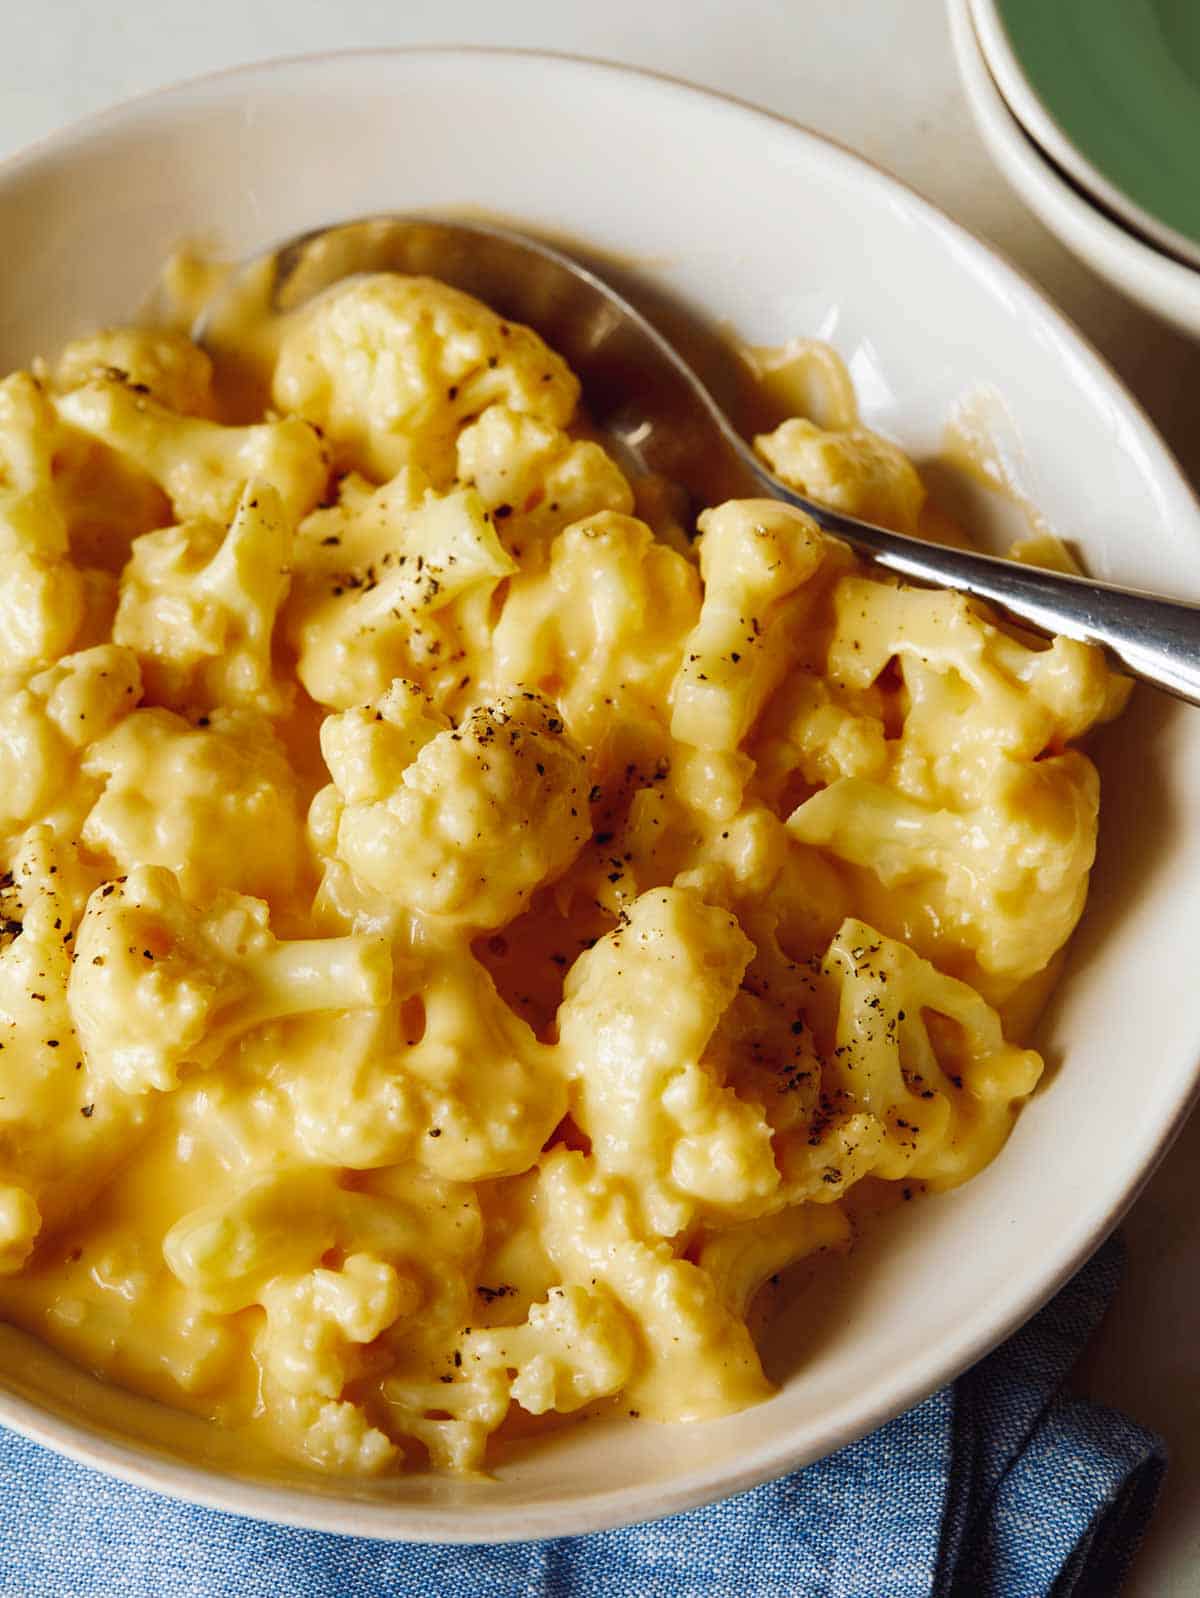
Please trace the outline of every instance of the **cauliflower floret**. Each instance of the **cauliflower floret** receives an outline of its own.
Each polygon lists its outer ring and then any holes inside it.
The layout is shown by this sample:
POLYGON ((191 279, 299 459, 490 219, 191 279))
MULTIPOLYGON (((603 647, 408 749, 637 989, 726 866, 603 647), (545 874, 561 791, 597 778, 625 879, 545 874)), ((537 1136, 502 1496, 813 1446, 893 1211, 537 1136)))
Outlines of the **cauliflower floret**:
MULTIPOLYGON (((326 1252, 341 1243, 345 1234, 343 1207, 359 1199, 338 1188, 335 1171, 316 1167, 271 1172, 180 1217, 163 1237, 163 1256, 176 1279, 199 1297, 206 1308, 221 1313, 235 1313, 261 1301, 271 1281, 281 1276, 299 1276, 316 1267, 326 1252)), ((355 1249, 367 1247, 362 1237, 354 1235, 355 1249)))
POLYGON ((86 594, 82 574, 67 561, 45 563, 19 549, 4 556, 4 581, 0 588, 0 677, 18 677, 58 659, 77 640, 86 615, 86 594))
MULTIPOLYGON (((869 1175, 910 1175, 905 1158, 895 1164, 891 1158, 895 1145, 889 1145, 889 1126, 873 1114, 845 1108, 856 1102, 851 1093, 830 1082, 830 1102, 844 1107, 815 1115, 810 1125, 802 1131, 782 1134, 776 1138, 777 1159, 782 1179, 777 1198, 782 1205, 829 1205, 843 1198, 850 1188, 869 1175)), ((913 1148, 919 1137, 939 1142, 951 1120, 947 1104, 921 1100, 915 1117, 896 1134, 906 1150, 913 1148)))
POLYGON ((353 1360, 354 1349, 372 1342, 404 1315, 413 1313, 421 1301, 421 1291, 411 1277, 401 1277, 391 1264, 366 1253, 354 1253, 336 1270, 319 1267, 302 1276, 277 1276, 262 1292, 267 1324, 258 1342, 268 1375, 279 1387, 296 1394, 310 1393, 335 1400, 356 1372, 353 1360))
MULTIPOLYGON (((46 398, 41 425, 53 442, 54 482, 73 557, 78 565, 115 575, 125 563, 132 539, 172 520, 170 503, 159 485, 139 465, 106 442, 69 424, 46 398)), ((174 410, 209 414, 211 369, 206 355, 177 335, 133 328, 94 335, 68 345, 60 358, 50 389, 57 394, 103 378, 133 384, 137 393, 148 393, 174 410)))
POLYGON ((181 334, 161 329, 125 327, 105 330, 66 344, 54 368, 53 384, 58 393, 82 387, 94 379, 111 379, 128 385, 137 393, 146 393, 171 410, 182 415, 209 417, 213 414, 212 363, 206 352, 181 334))
POLYGON ((0 383, 0 554, 4 562, 5 581, 0 587, 0 676, 24 674, 58 658, 70 648, 84 620, 86 605, 84 575, 69 561, 67 524, 53 482, 53 458, 60 431, 53 409, 37 381, 27 373, 15 373, 0 383))
MULTIPOLYGON (((402 782, 404 773, 428 744, 451 725, 446 717, 438 712, 415 683, 398 677, 374 703, 342 711, 323 720, 320 734, 322 751, 343 804, 367 804, 383 798, 402 782)), ((335 844, 338 824, 333 826, 335 844)))
MULTIPOLYGON (((616 789, 616 816, 597 815, 595 838, 569 876, 569 887, 586 903, 589 898, 616 916, 640 894, 664 884, 695 889, 702 897, 724 905, 770 892, 790 844, 782 822, 762 805, 745 799, 745 784, 750 765, 744 757, 674 746, 669 761, 663 758, 650 784, 636 789, 621 815, 621 794, 616 789)), ((598 785, 597 801, 606 808, 611 786, 598 785)))
POLYGON ((6 1200, 16 1248, 17 1231, 35 1232, 35 1209, 47 1231, 89 1204, 140 1129, 142 1117, 136 1108, 128 1108, 85 1068, 66 999, 77 919, 87 892, 87 870, 74 846, 61 843, 47 825, 30 829, 7 872, 0 876, 0 1181, 24 1195, 6 1200))
POLYGON ((566 1282, 606 1286, 626 1311, 639 1333, 639 1358, 624 1384, 626 1398, 645 1416, 663 1420, 703 1420, 730 1413, 766 1398, 771 1393, 746 1325, 725 1305, 713 1280, 700 1267, 674 1256, 667 1242, 645 1240, 634 1219, 625 1182, 599 1173, 594 1159, 558 1147, 543 1157, 535 1203, 543 1242, 566 1282))
POLYGON ((553 1409, 565 1414, 619 1390, 628 1378, 638 1355, 634 1335, 627 1315, 606 1288, 573 1285, 551 1289, 545 1303, 531 1306, 525 1325, 472 1331, 462 1339, 463 1362, 479 1361, 515 1371, 510 1388, 511 1397, 530 1413, 541 1414, 553 1409))
POLYGON ((460 481, 477 488, 508 549, 527 572, 542 569, 551 540, 572 522, 607 511, 628 516, 635 508, 632 488, 614 461, 593 441, 574 440, 566 433, 542 421, 500 405, 491 405, 459 437, 457 445, 457 474, 460 481))
POLYGON ((390 1430, 421 1442, 435 1467, 464 1474, 482 1467, 488 1436, 502 1423, 512 1398, 530 1413, 570 1412, 621 1389, 638 1362, 639 1352, 633 1324, 613 1293, 594 1283, 550 1288, 545 1304, 531 1305, 526 1324, 467 1331, 459 1337, 451 1369, 403 1370, 385 1380, 383 1387, 390 1430))
POLYGON ((857 426, 833 433, 804 418, 790 418, 770 434, 755 437, 755 450, 780 479, 806 497, 848 515, 909 535, 915 534, 926 490, 914 466, 897 446, 868 429, 857 426))
POLYGON ((751 728, 766 699, 782 677, 794 653, 796 630, 821 591, 816 574, 850 557, 843 547, 824 540, 814 522, 804 513, 773 501, 732 501, 700 516, 700 565, 706 588, 699 620, 683 644, 683 662, 674 681, 671 733, 678 741, 706 748, 735 750, 751 728))
POLYGON ((0 554, 6 578, 0 593, 0 677, 22 677, 62 655, 67 649, 107 640, 116 590, 110 571, 95 568, 110 564, 91 548, 93 532, 118 527, 118 540, 127 540, 127 526, 139 532, 158 505, 148 507, 135 488, 127 493, 128 477, 114 457, 101 464, 87 460, 89 442, 61 424, 41 385, 27 373, 17 373, 0 384, 0 554))
POLYGON ((777 809, 791 809, 803 795, 794 790, 799 782, 806 792, 845 776, 876 779, 884 775, 890 761, 882 694, 872 703, 872 690, 848 691, 840 682, 836 691, 819 676, 798 672, 783 681, 765 711, 750 750, 755 760, 755 786, 777 809))
MULTIPOLYGON (((56 1032, 59 1019, 65 1016, 63 1001, 73 953, 74 927, 86 893, 85 874, 74 845, 62 845, 49 825, 32 826, 22 838, 9 869, 0 874, 0 1012, 14 1029, 56 1032)), ((7 1072, 11 1063, 6 1059, 2 1063, 7 1072)))
MULTIPOLYGON (((729 1007, 725 1010, 705 1053, 705 1062, 735 1090, 741 1100, 760 1104, 774 1135, 808 1125, 821 1100, 821 1066, 806 1007, 813 976, 810 968, 791 969, 776 945, 765 960, 758 954, 729 1007)), ((765 942, 771 935, 771 928, 755 929, 765 942)))
MULTIPOLYGON (((118 452, 61 419, 41 379, 19 372, 0 385, 0 482, 8 487, 7 518, 10 530, 19 529, 20 560, 27 582, 32 582, 31 563, 61 560, 68 550, 86 585, 95 590, 99 576, 117 572, 127 556, 130 539, 170 520, 170 505, 156 483, 118 452)), ((77 372, 110 336, 118 344, 144 341, 149 352, 158 336, 131 331, 69 345, 64 357, 67 370, 77 372)), ((74 611, 77 582, 65 567, 55 573, 60 628, 66 629, 74 611)), ((85 618, 98 608, 94 591, 83 596, 85 618)), ((58 651, 47 646, 38 658, 48 658, 58 651)), ((108 634, 97 631, 95 642, 108 634)))
POLYGON ((69 953, 75 927, 93 888, 103 877, 100 868, 75 841, 64 837, 50 823, 38 823, 27 828, 6 853, 10 867, 0 872, 0 903, 0 924, 7 920, 21 922, 28 907, 45 896, 54 920, 61 920, 61 925, 54 928, 69 953))
MULTIPOLYGON (((408 936, 410 916, 403 907, 363 883, 337 854, 337 836, 343 805, 339 791, 330 783, 316 792, 309 809, 307 830, 309 845, 321 868, 321 877, 311 909, 311 918, 314 929, 324 934, 349 931, 378 933, 397 941, 408 936)), ((367 739, 361 747, 368 756, 375 745, 367 739)), ((440 731, 445 723, 440 720, 434 725, 434 731, 440 731)), ((413 684, 403 684, 415 693, 420 693, 413 684)))
POLYGON ((736 1224, 705 1235, 697 1253, 697 1264, 712 1278, 726 1307, 740 1319, 745 1319, 755 1296, 766 1281, 812 1253, 824 1250, 846 1251, 853 1240, 849 1220, 835 1204, 799 1204, 780 1210, 777 1214, 736 1224))
POLYGON ((1030 648, 988 622, 965 595, 896 587, 854 575, 841 578, 834 592, 835 625, 828 649, 827 675, 845 692, 868 692, 893 658, 898 660, 904 683, 903 727, 891 750, 892 781, 914 799, 954 806, 976 803, 991 792, 996 764, 1009 759, 1029 761, 1068 742, 1117 712, 1128 692, 1127 682, 1110 671, 1099 648, 1061 637, 1046 648, 1030 648))
POLYGON ((136 658, 128 651, 113 645, 103 645, 67 656, 31 680, 27 687, 0 700, 0 837, 66 810, 74 821, 67 829, 77 831, 79 819, 97 794, 99 783, 89 783, 78 775, 78 751, 109 733, 120 718, 135 707, 142 690, 136 658))
POLYGON ((832 590, 832 629, 818 629, 821 654, 814 676, 799 674, 781 688, 764 717, 754 745, 757 788, 786 814, 792 837, 845 863, 855 906, 885 933, 903 939, 944 968, 965 976, 997 1002, 1046 964, 1072 931, 1082 907, 1096 839, 1097 779, 1087 758, 1062 746, 1119 708, 1125 692, 1096 649, 1062 638, 1045 648, 1031 648, 989 623, 965 596, 908 589, 852 574, 839 577, 832 590))
POLYGON ((572 1077, 571 1112, 590 1141, 598 1169, 625 1182, 638 1197, 646 1226, 653 1235, 673 1238, 687 1226, 698 1209, 739 1213, 748 1205, 761 1207, 778 1184, 769 1127, 759 1107, 741 1102, 701 1060, 719 1019, 736 994, 753 949, 731 915, 676 887, 649 891, 631 905, 623 924, 579 957, 568 974, 558 1018, 559 1046, 572 1077))
MULTIPOLYGON (((836 1044, 826 1064, 824 1086, 830 1103, 870 1118, 877 1130, 866 1169, 843 1171, 841 1159, 830 1161, 834 1178, 822 1177, 835 1193, 869 1170, 887 1179, 913 1177, 944 1189, 967 1179, 992 1160, 1010 1132, 1015 1106, 1032 1092, 1043 1070, 1040 1055, 1006 1042, 998 1015, 974 988, 943 974, 904 945, 881 935, 860 920, 848 919, 830 947, 824 974, 838 985, 836 1044)), ((812 1149, 808 1138, 779 1150, 786 1186, 797 1197, 814 1198, 816 1184, 804 1191, 812 1149)))
POLYGON ((389 1427, 402 1437, 415 1439, 425 1448, 432 1469, 467 1475, 482 1468, 488 1436, 501 1424, 509 1408, 509 1380, 503 1368, 481 1362, 455 1379, 446 1371, 444 1381, 429 1374, 423 1379, 388 1378, 381 1386, 389 1427))
POLYGON ((300 1463, 331 1474, 357 1478, 376 1475, 395 1465, 400 1451, 384 1433, 371 1425, 363 1408, 351 1402, 320 1398, 311 1394, 293 1394, 269 1384, 269 1396, 261 1421, 275 1447, 300 1463))
POLYGON ((403 1002, 411 996, 400 991, 404 971, 397 969, 394 1003, 385 1010, 337 1011, 272 1028, 263 1045, 272 1055, 269 1067, 273 1086, 290 1109, 290 1135, 305 1158, 318 1163, 358 1170, 377 1169, 412 1157, 432 1123, 419 1086, 406 1071, 403 1002))
POLYGON ((537 1042, 531 1030, 500 998, 486 970, 463 952, 435 964, 421 986, 425 1033, 398 1061, 404 1076, 421 1097, 423 1133, 415 1150, 423 1165, 445 1177, 467 1181, 480 1181, 519 1173, 531 1167, 567 1109, 567 1089, 558 1051, 537 1042), (486 1059, 486 1070, 480 1071, 480 1058, 486 1059))
POLYGON ((345 804, 338 828, 338 853, 367 885, 416 911, 476 930, 496 928, 520 913, 534 890, 566 869, 588 835, 586 763, 565 736, 562 720, 541 697, 528 691, 479 706, 454 730, 435 732, 436 720, 413 692, 400 687, 374 707, 330 717, 322 724, 321 747, 345 804))
POLYGON ((16 372, 0 382, 0 548, 6 556, 17 550, 47 561, 57 561, 66 555, 68 548, 67 526, 53 482, 53 455, 59 432, 56 415, 39 382, 27 372, 16 372))
POLYGON ((298 526, 293 551, 294 593, 307 596, 311 590, 328 589, 328 581, 346 573, 365 577, 369 566, 379 572, 402 552, 432 558, 435 551, 416 546, 408 548, 412 516, 433 493, 427 477, 416 468, 406 467, 378 488, 357 472, 348 472, 338 480, 336 501, 313 510, 298 526))
POLYGON ((396 1267, 403 1308, 419 1293, 417 1333, 427 1333, 443 1348, 448 1328, 461 1326, 482 1246, 482 1218, 474 1190, 406 1167, 378 1174, 383 1191, 353 1191, 341 1186, 337 1169, 303 1166, 271 1171, 182 1216, 163 1239, 163 1255, 173 1275, 207 1308, 227 1315, 264 1302, 273 1280, 312 1273, 332 1248, 344 1255, 365 1254, 396 1267))
POLYGON ((502 319, 480 302, 434 279, 381 274, 354 281, 320 298, 283 339, 272 385, 276 405, 318 424, 333 444, 339 462, 382 482, 409 464, 423 468, 437 487, 446 487, 454 476, 455 441, 462 424, 496 402, 561 428, 572 418, 579 386, 566 364, 529 329, 502 319))
POLYGON ((853 381, 843 359, 834 347, 821 339, 797 337, 780 346, 739 345, 738 352, 753 378, 756 394, 773 418, 804 416, 833 431, 847 431, 859 426, 858 401, 853 381))
MULTIPOLYGON (((297 1140, 309 1158, 362 1170, 412 1159, 447 1178, 476 1181, 522 1172, 532 1164, 566 1110, 566 1085, 557 1051, 538 1042, 530 1028, 501 998, 488 972, 456 938, 444 953, 397 960, 394 999, 388 1010, 305 1022, 300 1035, 281 1034, 277 1049, 294 1063, 273 1068, 273 1080, 292 1105, 297 1140), (488 1060, 487 1072, 477 1070, 481 1052, 488 1060)), ((327 870, 322 892, 328 930, 351 929, 407 942, 412 936, 403 913, 379 911, 380 897, 361 887, 343 863, 339 875, 327 870)))
POLYGON ((266 483, 251 482, 246 486, 230 527, 208 521, 192 522, 143 535, 134 541, 131 559, 122 576, 113 638, 136 652, 142 664, 149 697, 172 708, 233 706, 275 713, 286 708, 291 693, 273 677, 271 651, 275 615, 289 587, 288 568, 291 539, 277 492, 266 483))
POLYGON ((591 750, 613 736, 613 724, 623 716, 641 723, 666 720, 669 694, 685 636, 695 627, 700 608, 700 584, 692 564, 656 540, 643 522, 611 512, 603 512, 566 529, 553 541, 547 570, 514 582, 493 639, 495 677, 504 683, 553 681, 570 733, 591 750))
POLYGON ((392 959, 385 940, 355 936, 279 943, 269 929, 265 902, 223 892, 203 908, 184 900, 174 873, 154 865, 134 869, 123 882, 109 882, 92 893, 78 933, 68 992, 71 1015, 91 1070, 130 1093, 175 1087, 183 1064, 210 1064, 236 1035, 269 1020, 308 1012, 385 1005, 390 995, 392 959))
POLYGON ((196 901, 224 887, 286 905, 297 894, 307 864, 303 817, 296 778, 268 722, 247 712, 215 711, 194 727, 178 715, 164 709, 139 709, 87 751, 81 766, 86 777, 103 779, 104 790, 84 821, 81 836, 86 847, 126 872, 141 864, 164 865, 178 874, 185 897, 196 901))
MULTIPOLYGON (((1097 837, 1099 784, 1094 765, 1078 751, 1034 762, 1005 761, 995 769, 988 800, 963 812, 921 803, 886 785, 855 778, 840 778, 798 806, 786 823, 793 836, 872 873, 888 892, 894 914, 905 915, 905 898, 917 898, 930 937, 971 951, 983 972, 1002 980, 1002 993, 1042 970, 1070 935, 1082 911, 1097 837)), ((918 941, 919 922, 904 925, 905 941, 918 941)))
POLYGON ((135 655, 117 644, 103 644, 66 656, 31 680, 28 691, 42 701, 46 718, 72 747, 79 749, 107 735, 125 715, 135 708, 141 693, 141 677, 135 655))
POLYGON ((247 480, 256 479, 271 483, 279 493, 287 523, 293 525, 319 502, 326 488, 328 467, 317 432, 298 416, 242 427, 227 427, 200 417, 182 416, 115 377, 107 374, 59 396, 56 403, 59 416, 79 430, 97 438, 128 458, 165 490, 178 520, 203 518, 226 523, 232 516, 247 480))
MULTIPOLYGON (((311 696, 320 703, 345 708, 381 694, 396 676, 413 677, 439 696, 461 684, 466 659, 488 638, 487 605, 497 584, 516 570, 474 490, 460 491, 410 507, 382 490, 362 508, 362 519, 384 528, 383 547, 362 565, 339 559, 335 568, 312 559, 312 534, 307 523, 298 542, 303 563, 286 617, 287 635, 297 654, 296 673, 311 696)), ((341 556, 340 544, 324 545, 322 540, 344 535, 319 533, 324 521, 314 517, 325 554, 341 556)))

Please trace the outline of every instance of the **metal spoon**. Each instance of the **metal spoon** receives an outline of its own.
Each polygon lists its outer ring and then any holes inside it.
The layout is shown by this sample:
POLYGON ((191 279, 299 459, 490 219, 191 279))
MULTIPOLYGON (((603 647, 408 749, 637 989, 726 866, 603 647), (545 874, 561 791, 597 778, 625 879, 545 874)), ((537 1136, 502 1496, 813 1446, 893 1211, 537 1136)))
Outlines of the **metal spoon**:
MULTIPOLYGON (((929 544, 848 517, 797 494, 766 469, 692 368, 641 312, 592 271, 540 241, 484 222, 425 216, 364 219, 303 234, 243 270, 269 271, 270 310, 294 311, 333 284, 359 272, 387 270, 435 277, 482 299, 501 315, 532 327, 565 358, 581 380, 585 403, 597 427, 618 441, 643 467, 682 484, 700 505, 749 490, 795 505, 867 558, 914 581, 977 595, 1038 633, 1065 635, 1102 646, 1117 666, 1193 704, 1200 704, 1200 607, 1084 578, 1034 568, 992 556, 929 544)), ((192 331, 199 343, 216 342, 222 308, 228 309, 243 272, 204 308, 192 331)))

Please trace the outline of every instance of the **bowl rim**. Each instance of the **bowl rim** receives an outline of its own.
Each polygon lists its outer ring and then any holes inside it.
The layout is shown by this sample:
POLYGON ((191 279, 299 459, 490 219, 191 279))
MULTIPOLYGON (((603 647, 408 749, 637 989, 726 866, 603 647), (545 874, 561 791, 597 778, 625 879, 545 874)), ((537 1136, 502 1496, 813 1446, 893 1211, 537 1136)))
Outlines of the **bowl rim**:
POLYGON ((1143 242, 1193 271, 1200 268, 1200 241, 1159 218, 1104 174, 1073 139, 1035 87, 1016 48, 999 0, 969 0, 971 18, 986 64, 1010 112, 1026 133, 1077 185, 1116 216, 1127 230, 1141 235, 1143 242))
MULTIPOLYGON (((1032 1272, 1002 1315, 982 1309, 962 1322, 954 1341, 905 1366, 905 1378, 867 1404, 851 1399, 832 1405, 829 1423, 815 1448, 783 1434, 762 1445, 738 1468, 708 1466, 683 1473, 658 1489, 650 1507, 642 1489, 618 1488, 582 1494, 568 1505, 437 1508, 428 1505, 364 1501, 294 1486, 244 1479, 207 1464, 164 1456, 160 1448, 106 1436, 92 1426, 0 1386, 0 1423, 81 1464, 170 1497, 256 1520, 390 1541, 486 1545, 580 1534, 658 1519, 741 1493, 832 1453, 913 1407, 1000 1344, 1042 1307, 1093 1253, 1143 1190, 1200 1096, 1200 1033, 1186 1051, 1193 1063, 1166 1098, 1157 1128, 1145 1135, 1119 1189, 1092 1207, 1038 1272, 1032 1272)), ((370 62, 414 57, 489 58, 648 80, 689 101, 714 104, 780 127, 870 174, 873 183, 895 190, 934 232, 964 248, 980 274, 1013 289, 1086 365, 1122 418, 1156 458, 1154 475, 1195 518, 1200 563, 1200 500, 1147 413, 1101 353, 1036 284, 998 249, 890 172, 846 145, 780 113, 668 73, 578 53, 504 47, 428 44, 300 53, 220 68, 138 94, 55 129, 0 162, 0 187, 46 160, 60 159, 137 113, 169 108, 198 88, 349 60, 370 62)))
POLYGON ((1077 188, 1027 132, 1005 99, 993 75, 973 19, 970 0, 947 0, 951 39, 964 92, 979 131, 1004 177, 1047 228, 1092 269, 1103 275, 1121 291, 1190 336, 1200 338, 1200 273, 1130 231, 1077 188))

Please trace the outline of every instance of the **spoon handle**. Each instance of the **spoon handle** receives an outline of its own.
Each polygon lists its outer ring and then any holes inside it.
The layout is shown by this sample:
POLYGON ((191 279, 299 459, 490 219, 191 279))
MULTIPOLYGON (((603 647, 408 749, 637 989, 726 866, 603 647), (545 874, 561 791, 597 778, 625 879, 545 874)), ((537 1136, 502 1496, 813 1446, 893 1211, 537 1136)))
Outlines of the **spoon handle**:
POLYGON ((1116 666, 1192 704, 1200 706, 1200 605, 1181 602, 975 552, 932 545, 852 520, 790 492, 765 472, 758 475, 773 496, 806 510, 823 529, 870 556, 876 563, 918 582, 957 589, 990 602, 1013 618, 1050 634, 1059 634, 1102 646, 1116 666))

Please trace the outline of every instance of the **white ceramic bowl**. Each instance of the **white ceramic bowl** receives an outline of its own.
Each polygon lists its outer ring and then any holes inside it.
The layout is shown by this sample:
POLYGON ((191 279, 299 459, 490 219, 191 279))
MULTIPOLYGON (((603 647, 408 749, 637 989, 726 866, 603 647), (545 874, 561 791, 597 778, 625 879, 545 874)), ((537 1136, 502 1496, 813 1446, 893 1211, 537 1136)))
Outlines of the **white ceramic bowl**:
POLYGON ((1022 199, 1063 243, 1117 289, 1187 333, 1200 338, 1200 272, 1166 254, 1116 222, 1069 181, 1036 144, 1012 112, 992 74, 972 18, 971 0, 947 0, 951 32, 961 79, 978 128, 995 161, 1022 199))
MULTIPOLYGON (((0 231, 11 267, 0 295, 0 366, 21 360, 96 322, 128 316, 173 245, 200 232, 241 253, 322 222, 392 208, 480 206, 642 261, 647 277, 761 343, 804 332, 832 339, 849 362, 870 420, 928 459, 952 403, 983 384, 1007 409, 1012 455, 1023 455, 1024 487, 1062 533, 1078 540, 1098 574, 1200 597, 1200 511, 1163 443, 1111 372, 1026 280, 921 199, 848 153, 788 123, 670 81, 580 61, 511 54, 438 51, 347 55, 243 69, 138 101, 60 134, 0 169, 0 231)), ((1083 1261, 1130 1201, 1179 1124, 1196 1088, 1200 1011, 1194 997, 1200 878, 1200 718, 1146 694, 1100 744, 1108 818, 1093 904, 1041 1042, 1053 1067, 1003 1155, 972 1185, 901 1212, 833 1283, 781 1322, 768 1351, 783 1388, 771 1402, 734 1418, 683 1429, 596 1419, 505 1460, 494 1482, 406 1478, 358 1484, 316 1479, 249 1459, 229 1437, 98 1385, 12 1333, 0 1335, 0 1420, 80 1459, 160 1490, 246 1514, 378 1537, 469 1542, 565 1534, 658 1516, 744 1489, 835 1449, 918 1401, 1013 1330, 1083 1261)), ((980 521, 1003 519, 1004 507, 979 502, 980 521)))

